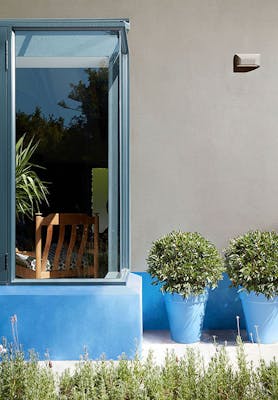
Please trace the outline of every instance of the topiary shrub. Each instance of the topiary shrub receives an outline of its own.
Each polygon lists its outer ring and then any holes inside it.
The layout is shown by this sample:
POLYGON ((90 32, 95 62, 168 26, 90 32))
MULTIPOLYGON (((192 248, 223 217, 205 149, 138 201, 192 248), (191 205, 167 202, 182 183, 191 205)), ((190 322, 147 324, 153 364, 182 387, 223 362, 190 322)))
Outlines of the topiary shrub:
POLYGON ((147 258, 148 270, 153 279, 153 284, 162 284, 161 290, 170 293, 178 293, 184 297, 197 296, 201 294, 209 287, 215 288, 222 277, 224 269, 222 259, 214 244, 207 240, 198 233, 184 232, 178 232, 174 231, 153 242, 153 243, 147 258))
POLYGON ((254 291, 257 295, 261 294, 265 295, 268 299, 278 295, 278 234, 275 232, 261 232, 257 230, 247 233, 231 240, 229 245, 224 252, 227 271, 233 286, 239 286, 248 292, 254 291))

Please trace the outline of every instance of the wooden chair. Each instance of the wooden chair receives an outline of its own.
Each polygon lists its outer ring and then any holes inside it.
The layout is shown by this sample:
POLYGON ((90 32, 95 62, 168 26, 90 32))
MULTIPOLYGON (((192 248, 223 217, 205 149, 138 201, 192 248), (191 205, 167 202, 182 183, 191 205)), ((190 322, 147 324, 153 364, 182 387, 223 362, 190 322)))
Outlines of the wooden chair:
POLYGON ((85 214, 62 214, 54 213, 44 217, 40 214, 36 214, 36 231, 35 235, 36 251, 32 253, 25 252, 26 255, 35 257, 36 261, 36 265, 35 270, 21 265, 16 264, 16 276, 24 278, 35 279, 64 278, 78 277, 79 278, 98 277, 98 250, 99 228, 99 218, 97 215, 93 216, 88 216, 85 214), (58 238, 53 259, 51 263, 51 268, 46 267, 49 265, 50 255, 53 251, 53 237, 55 237, 54 227, 57 232, 58 238), (45 228, 46 234, 42 235, 45 228), (89 231, 92 226, 93 230, 89 231), (45 235, 45 240, 42 239, 45 235))

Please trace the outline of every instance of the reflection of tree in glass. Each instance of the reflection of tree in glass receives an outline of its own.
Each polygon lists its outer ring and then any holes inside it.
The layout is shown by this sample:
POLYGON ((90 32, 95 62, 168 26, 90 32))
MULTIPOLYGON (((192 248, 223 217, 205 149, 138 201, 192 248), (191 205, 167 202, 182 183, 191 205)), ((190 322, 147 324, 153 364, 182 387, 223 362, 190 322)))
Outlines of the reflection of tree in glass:
POLYGON ((63 118, 56 118, 52 115, 45 117, 38 106, 32 114, 27 114, 23 112, 17 112, 17 138, 28 132, 28 139, 34 136, 41 141, 37 153, 37 157, 46 162, 50 162, 59 158, 60 162, 74 161, 88 164, 93 167, 107 167, 108 159, 108 93, 108 74, 107 69, 86 69, 87 78, 87 82, 81 81, 77 84, 70 84, 71 88, 67 98, 76 102, 76 107, 69 106, 65 100, 60 101, 58 105, 66 109, 72 109, 76 111, 76 115, 72 119, 68 127, 65 127, 63 118))
POLYGON ((68 98, 80 103, 76 108, 71 107, 63 100, 58 103, 61 107, 72 109, 80 112, 81 116, 77 117, 73 117, 71 125, 77 124, 84 127, 91 127, 98 124, 99 121, 104 122, 107 118, 107 102, 108 80, 107 70, 105 69, 94 70, 90 69, 85 70, 88 75, 88 86, 86 86, 84 82, 80 81, 77 85, 69 84, 72 89, 68 96, 68 98))
POLYGON ((16 126, 17 140, 21 137, 26 133, 26 141, 30 141, 33 136, 39 141, 39 146, 36 151, 34 155, 43 160, 47 157, 47 152, 54 156, 59 150, 59 145, 63 140, 66 133, 65 131, 63 118, 56 119, 54 116, 50 116, 47 118, 43 116, 40 108, 36 107, 35 111, 31 114, 24 113, 19 111, 16 116, 16 126))

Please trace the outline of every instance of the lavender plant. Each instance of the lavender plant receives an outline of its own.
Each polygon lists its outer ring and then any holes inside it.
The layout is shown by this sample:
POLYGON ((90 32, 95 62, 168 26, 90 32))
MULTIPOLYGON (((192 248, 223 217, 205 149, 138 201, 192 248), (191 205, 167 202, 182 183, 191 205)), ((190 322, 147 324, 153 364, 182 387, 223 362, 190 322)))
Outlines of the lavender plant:
POLYGON ((278 362, 274 359, 269 363, 262 361, 256 369, 246 358, 243 345, 239 342, 237 350, 237 359, 235 364, 231 364, 224 346, 218 346, 207 366, 197 349, 189 348, 184 356, 178 358, 174 352, 167 352, 164 363, 160 365, 156 364, 151 352, 144 362, 137 357, 132 362, 123 357, 117 362, 101 360, 93 363, 87 357, 77 364, 75 371, 71 373, 67 370, 59 376, 54 374, 48 363, 43 366, 39 364, 36 354, 32 351, 27 361, 23 352, 3 343, 3 348, 8 350, 0 354, 0 400, 136 400, 240 400, 273 400, 278 398, 278 362))

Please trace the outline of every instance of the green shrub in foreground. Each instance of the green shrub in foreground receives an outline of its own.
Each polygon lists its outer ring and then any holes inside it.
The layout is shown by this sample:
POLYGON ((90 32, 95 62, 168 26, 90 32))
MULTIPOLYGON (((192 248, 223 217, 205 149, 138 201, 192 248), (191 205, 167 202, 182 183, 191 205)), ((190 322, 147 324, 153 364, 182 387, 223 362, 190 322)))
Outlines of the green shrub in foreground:
POLYGON ((278 363, 274 360, 268 364, 262 361, 256 369, 246 359, 242 344, 237 347, 237 363, 233 368, 224 347, 219 347, 207 366, 198 351, 188 347, 186 356, 179 358, 173 353, 167 353, 163 365, 156 365, 150 352, 146 361, 141 361, 137 358, 133 361, 129 361, 122 357, 117 363, 102 360, 97 362, 92 362, 86 359, 80 362, 73 373, 66 371, 60 376, 56 376, 48 366, 40 367, 33 352, 29 361, 25 362, 22 353, 18 351, 12 351, 2 357, 0 365, 0 400, 53 400, 168 400, 278 400, 278 363))
POLYGON ((9 347, 5 353, 1 355, 0 370, 0 400, 48 400, 57 399, 55 385, 55 378, 52 372, 49 368, 40 368, 36 355, 33 351, 30 352, 28 361, 25 361, 23 352, 10 347, 9 347))
POLYGON ((72 376, 67 371, 60 377, 60 388, 59 399, 64 400, 88 399, 111 400, 218 400, 265 400, 278 398, 277 377, 278 366, 276 360, 268 365, 262 361, 260 366, 256 369, 246 359, 242 346, 238 346, 237 366, 233 369, 224 347, 219 349, 206 367, 202 358, 196 350, 189 348, 185 357, 177 358, 174 353, 167 353, 163 366, 155 365, 151 352, 145 362, 135 359, 134 361, 120 360, 118 364, 102 361, 96 364, 87 361, 80 365, 72 376))

